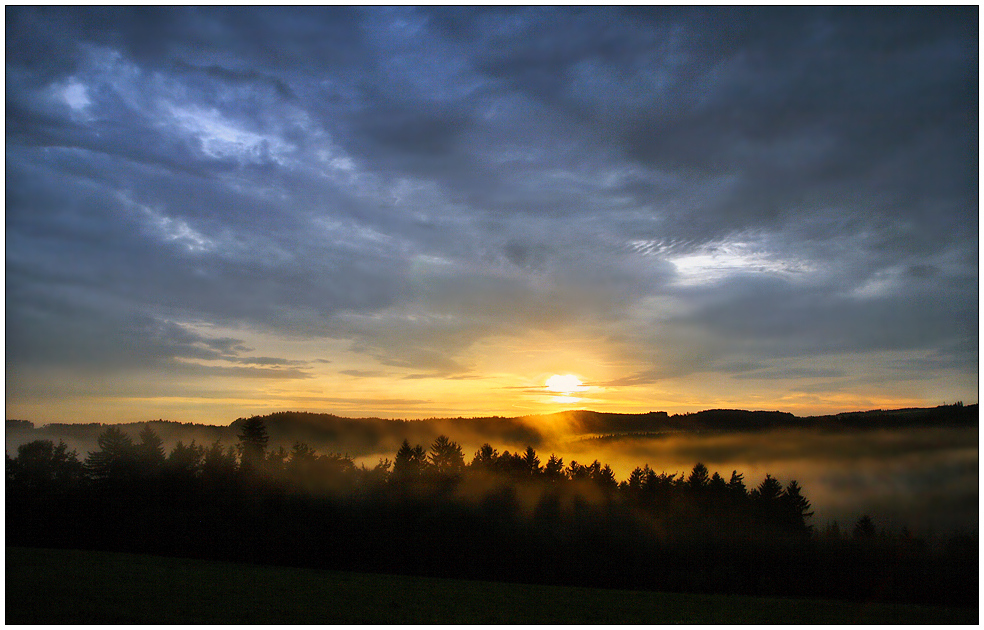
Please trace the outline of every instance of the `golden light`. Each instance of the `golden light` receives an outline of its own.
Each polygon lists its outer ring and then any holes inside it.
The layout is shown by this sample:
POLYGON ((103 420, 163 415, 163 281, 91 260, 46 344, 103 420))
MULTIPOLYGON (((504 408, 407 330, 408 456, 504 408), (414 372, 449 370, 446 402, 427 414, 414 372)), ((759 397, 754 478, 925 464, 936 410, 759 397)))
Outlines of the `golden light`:
POLYGON ((547 379, 545 384, 548 391, 566 395, 568 396, 575 392, 585 391, 588 387, 585 387, 580 379, 575 376, 570 374, 564 375, 559 375, 555 374, 547 379))

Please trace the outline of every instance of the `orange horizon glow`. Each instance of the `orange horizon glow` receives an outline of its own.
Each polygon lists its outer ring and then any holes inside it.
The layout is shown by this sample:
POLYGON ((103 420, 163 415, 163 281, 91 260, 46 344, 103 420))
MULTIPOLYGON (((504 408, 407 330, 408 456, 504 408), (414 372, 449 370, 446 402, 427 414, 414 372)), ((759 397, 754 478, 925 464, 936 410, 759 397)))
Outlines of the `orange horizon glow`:
MULTIPOLYGON (((912 383, 887 380, 877 387, 834 383, 826 389, 819 379, 801 378, 789 381, 738 379, 723 373, 684 374, 634 383, 625 380, 643 367, 625 347, 569 330, 528 332, 512 337, 489 337, 476 342, 459 357, 470 370, 459 376, 425 375, 413 369, 382 365, 366 355, 351 352, 344 341, 287 339, 243 330, 207 327, 209 335, 241 338, 259 354, 291 357, 306 364, 306 378, 257 379, 223 375, 221 361, 197 363, 204 369, 215 368, 219 373, 206 379, 163 381, 155 371, 121 373, 116 381, 73 379, 70 392, 56 396, 43 392, 6 398, 6 418, 32 421, 37 425, 50 423, 133 422, 161 419, 206 424, 227 424, 237 418, 288 410, 331 414, 352 418, 367 417, 421 419, 438 417, 533 416, 577 409, 617 413, 666 412, 672 414, 723 408, 790 412, 798 416, 823 415, 854 411, 932 406, 961 400, 968 405, 977 401, 961 393, 977 390, 976 375, 943 374, 914 388, 912 383), (316 361, 322 356, 333 356, 332 363, 316 361)), ((880 364, 895 358, 889 355, 849 357, 870 376, 879 374, 880 364)), ((32 374, 35 379, 53 383, 65 378, 59 374, 32 374)), ((8 392, 12 383, 22 375, 8 373, 8 392)), ((814 359, 812 364, 824 367, 823 359, 814 359)))
MULTIPOLYGON (((543 384, 539 387, 496 386, 484 388, 473 382, 461 389, 440 382, 425 390, 419 381, 414 384, 415 400, 393 395, 412 392, 394 386, 387 393, 364 384, 361 388, 349 388, 352 399, 327 397, 319 392, 267 391, 266 395, 218 397, 172 396, 85 397, 6 403, 6 418, 32 421, 37 426, 52 423, 125 423, 160 419, 190 423, 224 425, 238 418, 284 411, 327 413, 349 418, 372 417, 410 420, 447 417, 536 416, 576 410, 627 414, 666 411, 669 415, 715 409, 738 409, 788 412, 800 417, 848 412, 917 407, 932 407, 959 399, 930 400, 911 396, 865 395, 850 393, 782 395, 772 399, 757 397, 737 398, 709 396, 702 398, 684 393, 673 396, 663 391, 660 396, 649 396, 646 386, 593 388, 581 385, 582 391, 553 391, 543 384), (434 391, 433 397, 419 397, 424 391, 434 391)), ((976 400, 965 400, 964 404, 976 404, 976 400)))

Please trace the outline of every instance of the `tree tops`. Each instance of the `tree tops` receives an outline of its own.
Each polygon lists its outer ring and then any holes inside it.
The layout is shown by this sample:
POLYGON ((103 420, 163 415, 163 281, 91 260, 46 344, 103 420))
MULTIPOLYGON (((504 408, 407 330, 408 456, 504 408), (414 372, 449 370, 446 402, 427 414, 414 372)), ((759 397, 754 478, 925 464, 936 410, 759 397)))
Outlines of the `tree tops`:
MULTIPOLYGON (((256 422, 250 430, 242 429, 238 445, 180 443, 168 451, 153 430, 142 431, 135 440, 114 426, 100 434, 99 447, 80 462, 77 453, 45 440, 22 445, 7 461, 7 544, 97 548, 391 572, 444 575, 455 571, 470 578, 556 581, 633 588, 745 591, 768 595, 822 595, 862 597, 885 585, 885 570, 933 570, 920 586, 936 588, 918 601, 935 601, 948 592, 935 584, 960 585, 964 575, 976 578, 976 544, 957 543, 943 560, 926 554, 924 565, 898 563, 922 552, 909 535, 897 543, 876 529, 870 516, 860 519, 851 533, 811 535, 812 508, 796 480, 784 485, 771 475, 751 487, 737 470, 725 476, 699 462, 685 474, 658 472, 646 464, 619 481, 610 467, 597 460, 587 464, 539 454, 531 447, 512 454, 485 443, 466 464, 460 444, 442 435, 427 448, 404 441, 394 456, 369 468, 337 453, 322 454, 302 443, 272 445, 263 425, 256 422)), ((954 598, 963 602, 965 591, 977 596, 976 582, 954 598)))
POLYGON ((748 492, 741 474, 733 470, 728 481, 699 461, 687 475, 657 473, 647 465, 633 470, 626 480, 619 482, 611 468, 597 460, 585 465, 573 460, 565 466, 563 459, 551 454, 544 465, 532 445, 520 453, 501 452, 485 443, 466 465, 460 444, 441 434, 427 449, 404 440, 391 463, 386 459, 373 468, 357 467, 350 458, 336 454, 319 454, 302 442, 268 451, 269 437, 261 418, 253 417, 242 423, 236 448, 216 442, 207 446, 178 443, 166 454, 162 439, 149 427, 143 428, 136 441, 112 425, 98 437, 99 450, 90 453, 83 463, 62 444, 40 441, 21 446, 16 459, 7 458, 7 479, 26 488, 65 480, 127 486, 143 478, 202 483, 213 488, 226 487, 239 478, 257 484, 263 479, 306 493, 336 493, 360 487, 393 487, 416 493, 455 487, 466 476, 483 475, 505 484, 537 484, 546 487, 595 488, 601 495, 652 515, 675 518, 711 520, 718 524, 744 513, 751 520, 790 534, 809 534, 812 506, 795 479, 785 486, 769 474, 758 486, 748 492))

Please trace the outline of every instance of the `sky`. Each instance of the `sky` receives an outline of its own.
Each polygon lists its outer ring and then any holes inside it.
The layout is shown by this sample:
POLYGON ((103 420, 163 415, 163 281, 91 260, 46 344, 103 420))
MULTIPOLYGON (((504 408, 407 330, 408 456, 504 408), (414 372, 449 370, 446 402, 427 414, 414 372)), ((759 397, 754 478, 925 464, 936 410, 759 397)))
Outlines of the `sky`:
POLYGON ((167 420, 226 424, 238 417, 284 410, 401 418, 552 413, 564 409, 674 413, 713 408, 775 409, 800 415, 977 401, 979 382, 978 7, 861 8, 477 7, 128 8, 6 7, 6 415, 39 423, 167 420))

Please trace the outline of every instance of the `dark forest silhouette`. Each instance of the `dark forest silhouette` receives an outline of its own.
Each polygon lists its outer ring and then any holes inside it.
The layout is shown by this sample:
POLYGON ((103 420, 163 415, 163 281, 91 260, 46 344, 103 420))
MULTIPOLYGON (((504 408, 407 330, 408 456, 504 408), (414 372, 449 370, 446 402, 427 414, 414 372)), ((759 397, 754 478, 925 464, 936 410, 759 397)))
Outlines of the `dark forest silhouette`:
POLYGON ((135 439, 114 425, 100 433, 97 449, 82 460, 64 444, 41 439, 20 446, 6 461, 6 545, 100 549, 364 571, 541 583, 776 596, 819 597, 976 606, 978 594, 978 546, 976 537, 955 535, 941 542, 879 531, 867 514, 844 533, 835 525, 819 532, 811 522, 811 504, 795 480, 784 483, 768 474, 757 484, 736 470, 723 476, 698 462, 688 473, 658 473, 647 465, 634 469, 626 480, 618 481, 610 467, 600 462, 566 462, 552 454, 544 461, 532 446, 513 454, 485 444, 467 461, 458 443, 441 434, 428 447, 405 440, 393 456, 370 468, 340 454, 321 454, 304 443, 271 448, 263 417, 238 421, 236 445, 179 443, 167 454, 157 432, 146 425, 135 439))
MULTIPOLYGON (((290 446, 297 440, 322 451, 337 450, 356 456, 396 452, 404 438, 413 444, 430 444, 440 435, 449 435, 462 442, 478 445, 486 442, 544 448, 550 446, 551 436, 543 428, 561 424, 567 437, 620 441, 692 433, 752 433, 792 429, 814 430, 831 433, 915 428, 976 427, 978 423, 978 405, 953 404, 930 408, 865 411, 813 417, 799 417, 779 411, 713 410, 670 415, 665 412, 626 414, 575 410, 542 416, 454 418, 432 418, 421 420, 400 420, 373 418, 346 418, 324 413, 284 411, 261 416, 272 444, 290 446)), ((230 425, 209 425, 160 420, 113 425, 97 423, 54 423, 38 426, 24 420, 6 420, 7 449, 35 440, 64 441, 81 452, 97 449, 97 438, 110 426, 118 426, 133 435, 150 426, 168 445, 195 440, 198 444, 235 443, 247 418, 239 418, 230 425)))

